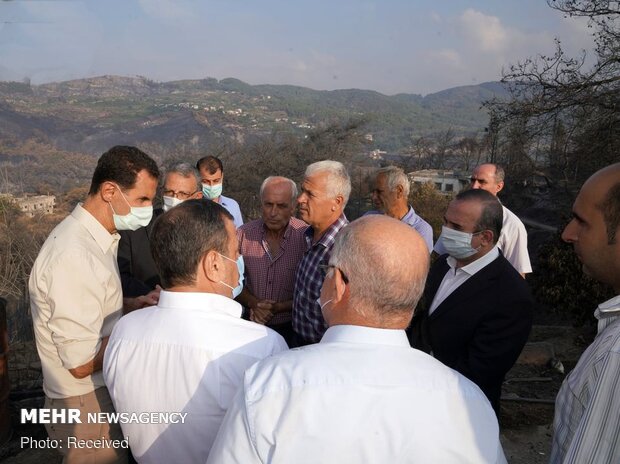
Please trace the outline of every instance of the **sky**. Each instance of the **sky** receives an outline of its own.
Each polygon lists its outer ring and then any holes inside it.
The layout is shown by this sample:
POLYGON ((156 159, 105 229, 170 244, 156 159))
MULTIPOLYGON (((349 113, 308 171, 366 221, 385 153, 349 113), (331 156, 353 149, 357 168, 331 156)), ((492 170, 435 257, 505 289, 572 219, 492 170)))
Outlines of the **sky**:
POLYGON ((354 88, 375 90, 385 94, 407 93, 426 94, 453 87, 499 80, 504 69, 529 57, 553 52, 556 37, 569 55, 592 49, 591 31, 583 18, 565 18, 542 0, 311 0, 0 0, 0 80, 21 80, 28 77, 35 84, 103 75, 144 76, 159 81, 234 77, 251 84, 291 84, 322 90, 354 88))

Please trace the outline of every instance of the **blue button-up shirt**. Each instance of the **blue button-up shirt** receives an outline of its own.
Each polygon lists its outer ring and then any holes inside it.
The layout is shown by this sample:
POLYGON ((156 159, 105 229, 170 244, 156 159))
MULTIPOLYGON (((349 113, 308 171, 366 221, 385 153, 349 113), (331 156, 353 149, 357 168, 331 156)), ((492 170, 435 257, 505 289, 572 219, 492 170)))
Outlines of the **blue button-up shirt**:
MULTIPOLYGON (((429 249, 429 253, 433 251, 433 230, 431 225, 415 213, 414 209, 410 205, 408 212, 400 220, 414 228, 422 237, 427 245, 429 249)), ((383 214, 382 212, 375 210, 365 213, 365 215, 374 214, 383 214)))

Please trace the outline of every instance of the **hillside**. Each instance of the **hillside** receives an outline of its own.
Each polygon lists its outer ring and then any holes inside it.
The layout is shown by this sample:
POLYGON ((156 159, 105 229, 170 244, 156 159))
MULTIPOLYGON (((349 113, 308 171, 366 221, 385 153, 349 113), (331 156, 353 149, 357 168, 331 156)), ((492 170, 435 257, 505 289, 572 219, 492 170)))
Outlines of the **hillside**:
POLYGON ((144 77, 104 76, 100 77, 32 86, 13 82, 0 82, 0 155, 10 155, 13 148, 28 140, 66 151, 97 154, 114 144, 148 143, 161 147, 163 151, 177 150, 179 146, 203 150, 229 139, 243 141, 249 136, 285 131, 302 134, 329 121, 360 116, 367 120, 366 130, 373 135, 374 147, 384 150, 398 150, 410 144, 412 137, 436 135, 450 128, 460 135, 480 133, 488 122, 487 114, 479 108, 484 99, 506 95, 501 84, 492 83, 454 88, 425 96, 405 94, 387 96, 373 91, 352 89, 329 91, 320 91, 289 85, 250 85, 233 78, 155 82, 144 77))

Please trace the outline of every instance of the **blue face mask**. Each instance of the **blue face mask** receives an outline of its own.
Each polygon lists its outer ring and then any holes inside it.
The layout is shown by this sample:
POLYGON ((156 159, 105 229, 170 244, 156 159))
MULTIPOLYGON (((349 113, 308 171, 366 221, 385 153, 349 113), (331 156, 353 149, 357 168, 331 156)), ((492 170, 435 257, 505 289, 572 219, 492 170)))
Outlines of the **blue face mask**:
POLYGON ((239 278, 238 285, 234 288, 226 283, 220 280, 219 282, 232 290, 232 299, 235 299, 241 293, 243 289, 244 275, 244 269, 245 269, 243 257, 241 254, 236 261, 220 253, 217 253, 224 258, 228 260, 236 263, 239 274, 239 278))
POLYGON ((476 249, 471 246, 472 237, 482 232, 470 233, 459 231, 443 226, 442 228, 442 232, 438 240, 449 255, 456 259, 465 259, 470 257, 477 253, 480 249, 480 247, 476 249))
POLYGON ((125 215, 117 215, 114 210, 111 203, 109 203, 113 213, 113 219, 116 230, 130 230, 134 231, 142 227, 146 227, 152 219, 153 211, 153 207, 152 206, 137 207, 131 206, 119 186, 116 186, 121 194, 126 203, 130 206, 130 212, 125 215))
POLYGON ((211 200, 213 200, 219 197, 222 193, 223 187, 222 183, 218 184, 216 184, 211 186, 207 184, 202 184, 202 191, 205 197, 211 200))

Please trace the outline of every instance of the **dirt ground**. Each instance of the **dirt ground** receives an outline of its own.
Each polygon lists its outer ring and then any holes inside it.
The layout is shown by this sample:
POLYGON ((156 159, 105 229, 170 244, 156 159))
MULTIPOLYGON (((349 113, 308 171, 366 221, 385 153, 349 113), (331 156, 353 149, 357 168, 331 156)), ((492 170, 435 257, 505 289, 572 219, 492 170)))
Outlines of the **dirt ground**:
MULTIPOLYGON (((500 416, 501 439, 508 462, 512 464, 536 464, 548 462, 550 453, 554 410, 554 400, 565 377, 575 365, 583 351, 591 341, 594 335, 592 328, 575 328, 571 326, 534 326, 528 344, 551 349, 551 354, 561 363, 564 373, 546 362, 539 364, 523 364, 518 362, 508 374, 502 389, 502 398, 500 416)), ((543 361, 545 357, 539 357, 538 361, 543 361)))
MULTIPOLYGON (((547 463, 549 458, 555 397, 565 376, 574 366, 580 355, 590 341, 593 335, 592 330, 578 329, 568 326, 554 325, 556 326, 534 326, 529 341, 529 347, 534 347, 533 354, 528 357, 522 357, 509 373, 503 386, 500 416, 500 427, 501 439, 508 462, 512 464, 537 464, 547 463), (562 363, 565 374, 550 365, 544 358, 548 353, 562 363)), ((19 424, 19 409, 23 407, 28 408, 41 407, 42 398, 32 398, 11 404, 14 428, 13 437, 8 444, 0 447, 0 462, 8 464, 19 464, 60 463, 61 460, 54 450, 44 449, 22 449, 19 437, 32 437, 43 440, 47 437, 43 426, 19 424)))

